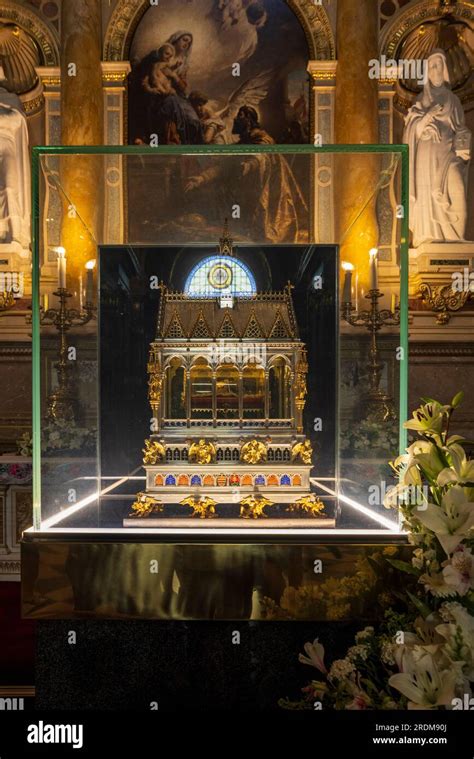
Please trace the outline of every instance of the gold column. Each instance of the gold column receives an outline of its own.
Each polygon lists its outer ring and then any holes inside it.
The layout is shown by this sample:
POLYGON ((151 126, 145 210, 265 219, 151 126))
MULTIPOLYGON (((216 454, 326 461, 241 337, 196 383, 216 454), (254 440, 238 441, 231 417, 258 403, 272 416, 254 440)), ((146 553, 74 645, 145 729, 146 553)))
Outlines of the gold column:
MULTIPOLYGON (((64 0, 61 7, 61 137, 63 145, 102 145, 104 140, 102 75, 101 68, 101 0, 64 0)), ((60 171, 63 194, 62 244, 67 250, 69 275, 74 281, 83 268, 86 261, 97 256, 96 243, 101 216, 101 201, 103 194, 103 159, 95 156, 65 156, 61 158, 60 171)))
MULTIPOLYGON (((337 30, 338 58, 336 74, 335 115, 335 143, 360 144, 378 143, 378 80, 368 78, 369 60, 378 58, 378 13, 373 0, 337 0, 337 30)), ((360 285, 367 290, 369 277, 369 250, 378 245, 378 228, 375 210, 375 197, 366 205, 378 181, 380 161, 379 156, 342 155, 335 157, 336 177, 335 183, 336 225, 340 247, 341 260, 351 261, 357 268, 360 285), (359 215, 365 205, 365 210, 359 215)))

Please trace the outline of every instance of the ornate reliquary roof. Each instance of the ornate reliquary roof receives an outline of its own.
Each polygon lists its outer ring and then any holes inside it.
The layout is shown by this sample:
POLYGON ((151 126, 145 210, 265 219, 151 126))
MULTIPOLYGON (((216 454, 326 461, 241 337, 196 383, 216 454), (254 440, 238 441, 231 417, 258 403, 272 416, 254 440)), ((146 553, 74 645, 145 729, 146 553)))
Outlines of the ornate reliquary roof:
POLYGON ((291 340, 299 340, 298 331, 291 294, 292 287, 290 282, 283 291, 257 293, 253 295, 232 298, 232 307, 223 307, 222 300, 216 297, 208 298, 193 298, 181 292, 170 291, 162 284, 162 295, 157 327, 157 340, 196 339, 214 339, 291 340))

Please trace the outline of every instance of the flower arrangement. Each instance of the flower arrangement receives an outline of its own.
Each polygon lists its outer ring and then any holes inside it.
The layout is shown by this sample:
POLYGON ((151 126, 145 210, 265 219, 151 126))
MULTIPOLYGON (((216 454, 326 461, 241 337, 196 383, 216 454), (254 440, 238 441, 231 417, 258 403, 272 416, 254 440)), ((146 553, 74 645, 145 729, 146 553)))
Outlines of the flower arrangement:
MULTIPOLYGON (((83 454, 89 455, 94 453, 96 444, 96 430, 80 427, 74 422, 59 419, 57 420, 49 420, 42 426, 42 454, 57 454, 66 455, 71 452, 76 452, 80 451, 83 454)), ((33 443, 32 432, 25 432, 20 439, 16 441, 18 455, 28 457, 32 457, 33 443)))
POLYGON ((399 556, 399 549, 391 545, 379 550, 362 550, 355 561, 355 570, 353 574, 330 578, 318 584, 304 582, 296 587, 290 586, 286 587, 278 603, 266 596, 261 601, 261 615, 264 620, 311 620, 316 618, 328 621, 340 621, 363 616, 366 609, 371 608, 373 614, 382 619, 386 610, 396 602, 396 593, 402 590, 402 584, 397 582, 399 574, 385 559, 389 556, 393 558, 399 556))
POLYGON ((392 465, 398 482, 387 494, 384 506, 399 510, 413 550, 411 563, 385 556, 387 562, 411 581, 403 593, 395 592, 398 604, 385 611, 384 620, 376 627, 366 627, 355 636, 355 644, 349 648, 344 657, 326 664, 324 647, 317 639, 306 644, 298 660, 318 671, 319 676, 303 689, 303 699, 296 702, 280 699, 280 707, 296 709, 320 707, 342 709, 463 709, 474 703, 471 698, 474 675, 474 560, 472 553, 474 538, 474 461, 466 455, 467 440, 450 432, 452 417, 463 396, 460 392, 449 404, 445 405, 427 398, 404 426, 419 436, 392 465))
POLYGON ((398 427, 395 421, 389 420, 383 424, 376 417, 370 416, 354 425, 352 421, 350 426, 346 424, 342 431, 340 446, 341 454, 353 457, 359 457, 366 458, 368 450, 373 451, 376 457, 391 455, 398 449, 398 427))
POLYGON ((42 453, 67 455, 71 453, 94 454, 96 443, 96 430, 81 427, 70 421, 58 419, 49 421, 42 427, 42 453))
POLYGON ((32 436, 31 432, 26 431, 16 442, 17 448, 17 453, 19 456, 30 457, 32 456, 32 449, 33 445, 32 436))

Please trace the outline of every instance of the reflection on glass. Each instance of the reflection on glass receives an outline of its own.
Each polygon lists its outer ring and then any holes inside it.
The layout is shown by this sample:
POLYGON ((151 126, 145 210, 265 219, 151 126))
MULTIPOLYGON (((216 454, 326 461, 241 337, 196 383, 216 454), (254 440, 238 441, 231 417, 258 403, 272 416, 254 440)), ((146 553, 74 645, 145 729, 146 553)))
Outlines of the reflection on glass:
POLYGON ((250 419, 256 418, 260 419, 265 417, 265 373, 263 368, 258 366, 254 363, 250 363, 243 369, 243 418, 250 419))
POLYGON ((165 399, 166 409, 166 418, 171 419, 181 419, 186 418, 186 392, 185 369, 179 358, 173 358, 167 368, 166 373, 165 399))
POLYGON ((287 419, 291 417, 290 398, 290 380, 291 374, 290 369, 282 357, 278 357, 274 361, 269 371, 270 409, 270 418, 275 419, 287 419))
POLYGON ((217 418, 222 419, 237 419, 239 416, 239 374, 237 368, 231 364, 224 364, 218 367, 216 374, 216 402, 217 418))
POLYGON ((191 394, 191 417, 195 419, 210 419, 213 415, 213 392, 212 371, 207 361, 203 358, 198 358, 191 368, 190 374, 191 394))

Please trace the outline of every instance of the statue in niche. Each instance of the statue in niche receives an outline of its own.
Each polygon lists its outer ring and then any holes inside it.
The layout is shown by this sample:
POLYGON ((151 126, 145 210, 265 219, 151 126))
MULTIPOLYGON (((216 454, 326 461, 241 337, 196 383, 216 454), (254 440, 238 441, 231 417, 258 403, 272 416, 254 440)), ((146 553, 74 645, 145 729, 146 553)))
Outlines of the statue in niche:
POLYGON ((464 240, 467 215, 467 182, 470 154, 471 133, 465 124, 464 112, 460 100, 451 90, 445 52, 436 49, 427 59, 427 76, 423 90, 409 110, 405 120, 404 140, 410 147, 410 228, 413 234, 413 246, 417 247, 423 242, 435 241, 452 242, 464 240))
POLYGON ((0 244, 18 243, 23 249, 29 247, 30 241, 30 169, 27 121, 19 97, 7 89, 7 83, 3 70, 0 65, 0 244))

